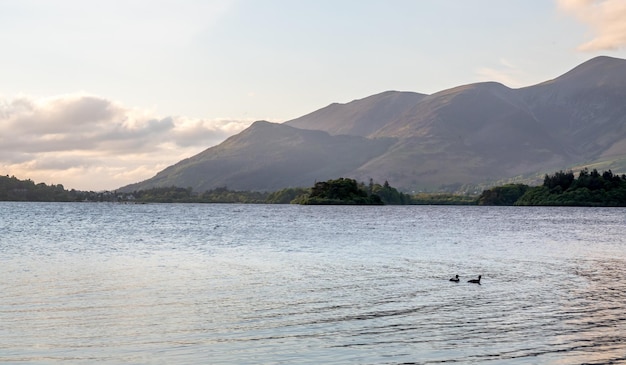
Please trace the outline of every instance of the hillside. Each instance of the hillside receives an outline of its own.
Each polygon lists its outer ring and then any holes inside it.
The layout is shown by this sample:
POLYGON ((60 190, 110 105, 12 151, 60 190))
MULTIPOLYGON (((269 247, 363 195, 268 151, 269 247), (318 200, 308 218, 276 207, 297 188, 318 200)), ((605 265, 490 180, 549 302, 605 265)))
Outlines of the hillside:
POLYGON ((297 128, 305 129, 322 130, 334 135, 345 134, 367 137, 384 127, 388 121, 400 118, 412 108, 419 101, 427 95, 410 92, 387 91, 379 94, 345 104, 334 103, 325 108, 318 110, 299 118, 283 123, 297 128))
POLYGON ((221 144, 210 148, 192 157, 167 168, 151 179, 144 182, 127 186, 122 191, 140 190, 148 188, 170 186, 192 187, 196 191, 203 191, 218 187, 226 187, 237 190, 273 191, 286 187, 303 187, 312 185, 316 180, 327 180, 341 175, 347 170, 353 170, 385 152, 395 140, 387 138, 371 139, 355 136, 330 136, 327 132, 304 130, 280 124, 258 121, 239 134, 229 138, 221 144))
POLYGON ((246 130, 220 144, 164 170, 151 179, 122 189, 126 190, 168 185, 187 186, 202 190, 223 186, 239 189, 269 190, 292 186, 308 186, 317 181, 340 177, 389 182, 403 191, 437 190, 471 184, 484 186, 508 180, 529 178, 556 170, 579 166, 590 166, 622 173, 626 168, 626 60, 599 56, 556 78, 530 87, 514 89, 492 82, 464 85, 428 95, 418 93, 389 91, 344 104, 334 104, 282 124, 258 122, 246 130))

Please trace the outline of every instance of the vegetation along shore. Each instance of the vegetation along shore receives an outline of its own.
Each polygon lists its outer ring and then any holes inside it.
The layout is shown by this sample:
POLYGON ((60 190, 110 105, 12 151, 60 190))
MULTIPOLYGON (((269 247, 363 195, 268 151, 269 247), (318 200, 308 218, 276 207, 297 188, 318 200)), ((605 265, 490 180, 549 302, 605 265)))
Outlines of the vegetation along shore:
POLYGON ((341 178, 315 183, 312 187, 306 188, 299 187, 287 188, 272 192, 244 191, 236 191, 223 187, 195 193, 191 188, 174 187, 162 187, 123 193, 112 191, 96 192, 90 191, 68 190, 62 185, 49 185, 7 176, 0 176, 0 201, 75 202, 122 202, 145 203, 240 203, 265 204, 345 205, 476 205, 527 206, 593 206, 622 207, 626 206, 626 175, 615 174, 610 170, 601 173, 594 169, 590 171, 586 167, 576 175, 571 171, 560 171, 550 175, 546 174, 543 183, 537 187, 523 184, 508 184, 487 189, 479 195, 440 193, 425 193, 409 194, 398 191, 386 181, 382 185, 371 180, 367 184, 348 178, 341 178))

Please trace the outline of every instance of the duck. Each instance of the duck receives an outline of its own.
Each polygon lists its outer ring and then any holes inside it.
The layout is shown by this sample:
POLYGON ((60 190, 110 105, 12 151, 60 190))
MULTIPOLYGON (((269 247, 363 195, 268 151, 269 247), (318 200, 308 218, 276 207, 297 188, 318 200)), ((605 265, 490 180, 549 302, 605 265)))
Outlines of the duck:
POLYGON ((479 274, 478 279, 472 279, 467 282, 469 283, 475 283, 480 285, 481 275, 480 276, 479 274))
POLYGON ((459 276, 460 275, 454 275, 456 276, 450 279, 449 280, 449 281, 454 282, 458 282, 460 281, 459 276))

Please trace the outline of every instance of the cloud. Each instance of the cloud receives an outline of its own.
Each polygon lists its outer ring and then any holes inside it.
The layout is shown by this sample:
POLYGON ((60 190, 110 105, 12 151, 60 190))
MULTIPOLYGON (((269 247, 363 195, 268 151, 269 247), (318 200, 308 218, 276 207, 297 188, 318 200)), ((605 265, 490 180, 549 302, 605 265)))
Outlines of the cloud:
POLYGON ((593 38, 589 41, 580 45, 578 49, 582 51, 591 51, 614 50, 626 46, 626 1, 622 0, 557 0, 559 8, 568 13, 574 15, 577 19, 591 28, 593 32, 593 38))
POLYGON ((150 111, 127 107, 119 103, 92 95, 78 94, 39 99, 23 96, 11 99, 0 98, 0 173, 47 183, 63 184, 67 187, 83 190, 95 190, 112 189, 148 178, 164 168, 220 142, 250 125, 251 121, 193 119, 181 116, 161 117, 150 111))
POLYGON ((513 88, 525 86, 522 80, 528 78, 523 75, 520 69, 506 59, 502 58, 499 61, 497 66, 491 67, 485 67, 479 68, 476 73, 482 81, 494 81, 499 82, 509 87, 513 87, 513 88))

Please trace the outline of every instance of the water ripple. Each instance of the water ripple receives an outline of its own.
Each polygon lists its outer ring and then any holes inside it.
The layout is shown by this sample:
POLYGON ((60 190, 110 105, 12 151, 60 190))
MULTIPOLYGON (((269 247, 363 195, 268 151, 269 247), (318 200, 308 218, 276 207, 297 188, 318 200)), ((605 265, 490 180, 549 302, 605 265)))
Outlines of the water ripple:
POLYGON ((175 205, 122 206, 112 205, 38 205, 12 204, 0 223, 0 361, 10 363, 145 363, 191 364, 196 363, 280 364, 297 363, 420 364, 626 364, 626 249, 621 233, 625 210, 555 209, 481 209, 474 207, 385 207, 378 209, 310 207, 175 205), (483 277, 481 286, 466 282, 479 274, 483 277), (460 284, 447 281, 454 273, 462 277, 460 284))

